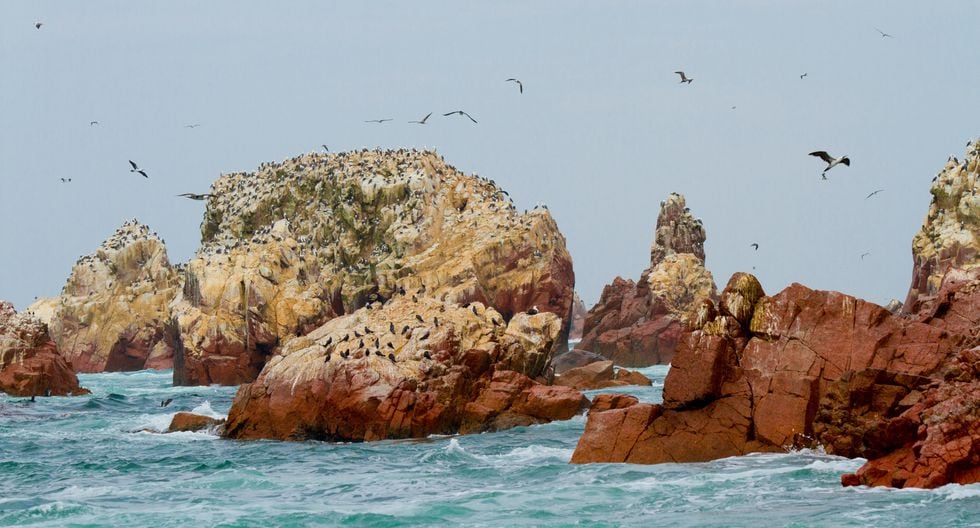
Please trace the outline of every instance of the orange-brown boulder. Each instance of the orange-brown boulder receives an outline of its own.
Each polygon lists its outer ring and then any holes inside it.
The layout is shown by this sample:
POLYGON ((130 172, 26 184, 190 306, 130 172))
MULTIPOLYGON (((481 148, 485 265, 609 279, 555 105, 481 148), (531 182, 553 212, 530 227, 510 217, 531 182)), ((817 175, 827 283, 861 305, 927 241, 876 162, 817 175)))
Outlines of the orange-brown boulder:
POLYGON ((58 353, 57 346, 49 336, 46 325, 38 319, 29 314, 16 312, 12 304, 5 301, 0 301, 0 391, 15 396, 59 396, 88 394, 89 391, 79 386, 77 377, 70 363, 58 353))
POLYGON ((177 412, 174 416, 166 432, 192 432, 215 428, 225 423, 225 419, 216 418, 187 412, 177 412))
POLYGON ((589 403, 579 391, 563 386, 545 386, 534 380, 548 371, 551 358, 562 336, 562 321, 552 313, 517 314, 507 323, 499 312, 480 303, 465 305, 400 295, 386 304, 372 303, 349 315, 338 317, 307 335, 289 340, 281 353, 270 359, 254 383, 241 386, 230 411, 224 435, 230 438, 313 439, 353 441, 419 437, 435 434, 475 433, 569 418, 584 410, 589 403))

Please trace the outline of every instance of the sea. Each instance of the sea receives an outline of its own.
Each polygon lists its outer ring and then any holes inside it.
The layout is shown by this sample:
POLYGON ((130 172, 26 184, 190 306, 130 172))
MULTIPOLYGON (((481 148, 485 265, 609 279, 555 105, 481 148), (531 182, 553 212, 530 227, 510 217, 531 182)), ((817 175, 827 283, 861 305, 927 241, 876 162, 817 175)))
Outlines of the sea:
MULTIPOLYGON (((980 485, 952 485, 933 490, 842 488, 839 475, 856 470, 864 460, 842 458, 811 450, 733 457, 706 463, 645 465, 609 464, 573 465, 568 463, 585 423, 585 417, 493 433, 362 443, 224 441, 211 432, 160 434, 178 410, 225 417, 237 388, 233 387, 172 387, 170 370, 79 375, 80 382, 93 393, 85 397, 24 399, 0 395, 0 526, 37 527, 294 527, 509 526, 808 527, 812 526, 939 527, 980 526, 980 485), (174 402, 165 408, 160 402, 170 397, 174 402)), ((652 387, 629 387, 588 392, 628 392, 648 402, 660 402, 667 366, 639 369, 655 382, 652 387)))

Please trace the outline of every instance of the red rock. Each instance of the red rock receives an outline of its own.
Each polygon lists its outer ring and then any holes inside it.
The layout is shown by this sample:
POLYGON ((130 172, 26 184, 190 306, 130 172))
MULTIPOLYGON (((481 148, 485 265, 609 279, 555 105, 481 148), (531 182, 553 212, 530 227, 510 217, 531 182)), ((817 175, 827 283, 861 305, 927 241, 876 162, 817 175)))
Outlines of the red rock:
POLYGON ((556 374, 561 374, 573 368, 581 367, 595 362, 606 361, 605 356, 577 348, 556 356, 552 363, 556 374))
POLYGON ((573 340, 582 339, 585 320, 588 310, 577 293, 574 293, 571 316, 571 325, 569 331, 569 339, 573 340))
POLYGON ((571 369, 556 377, 554 383, 558 385, 575 388, 581 390, 587 390, 607 387, 612 385, 615 380, 613 361, 604 361, 589 364, 585 366, 571 369))
POLYGON ((225 419, 214 418, 187 412, 177 412, 174 416, 166 432, 190 432, 204 430, 212 427, 216 427, 225 423, 225 419))
POLYGON ((650 386, 652 385, 652 381, 640 372, 627 370, 628 369, 622 369, 617 370, 615 379, 628 385, 650 386))
POLYGON ((89 391, 79 386, 78 380, 70 363, 58 353, 57 346, 49 336, 46 325, 30 314, 17 314, 12 304, 0 300, 0 391, 15 396, 59 396, 88 394, 89 391))
POLYGON ((467 308, 422 297, 416 302, 400 296, 384 306, 336 318, 308 335, 294 339, 265 366, 254 383, 242 385, 232 405, 224 436, 242 439, 266 438, 285 440, 313 439, 354 441, 427 436, 433 434, 475 433, 569 418, 585 409, 589 403, 579 391, 567 387, 543 385, 533 380, 544 373, 561 337, 561 320, 552 314, 518 314, 505 326, 491 323, 501 317, 494 309, 477 304, 467 308), (373 339, 349 338, 354 330, 364 334, 364 327, 373 328, 382 350, 390 351, 396 361, 377 355, 373 339), (389 332, 389 324, 413 328, 404 335, 389 332), (431 322, 437 315, 439 326, 431 322), (418 313, 425 323, 414 318, 418 313))
POLYGON ((588 413, 597 413, 612 409, 622 409, 636 404, 640 401, 634 396, 626 394, 598 394, 593 399, 588 413))

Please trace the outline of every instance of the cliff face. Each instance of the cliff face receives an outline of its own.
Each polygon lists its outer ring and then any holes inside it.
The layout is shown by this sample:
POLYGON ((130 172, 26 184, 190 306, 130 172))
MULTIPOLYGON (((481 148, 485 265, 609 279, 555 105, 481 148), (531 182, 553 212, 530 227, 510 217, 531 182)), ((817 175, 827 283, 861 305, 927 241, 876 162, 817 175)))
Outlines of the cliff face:
POLYGON ((480 302, 496 309, 505 320, 532 307, 561 316, 566 336, 575 279, 565 241, 545 208, 522 214, 515 211, 505 192, 489 180, 463 175, 432 152, 402 151, 361 151, 341 154, 306 155, 277 164, 265 164, 253 173, 224 174, 212 187, 202 230, 202 247, 186 267, 184 286, 171 307, 181 340, 175 359, 175 384, 238 383, 254 380, 267 360, 289 338, 307 333, 333 318, 353 312, 371 301, 388 299, 403 291, 452 303, 480 302))
POLYGON ((595 352, 623 366, 645 366, 669 363, 673 356, 686 319, 704 300, 715 298, 717 294, 712 274, 704 267, 704 243, 706 235, 700 220, 693 218, 682 195, 672 193, 661 205, 654 241, 651 247, 651 264, 642 274, 638 283, 618 278, 604 288, 600 300, 587 314, 584 327, 584 336, 577 348, 595 352))
POLYGON ((19 314, 14 310, 13 305, 5 301, 0 301, 0 391, 15 396, 60 396, 89 394, 87 390, 80 387, 75 373, 71 365, 58 352, 56 345, 49 337, 46 325, 34 316, 24 313, 19 314))
POLYGON ((980 201, 978 194, 978 175, 980 171, 980 139, 968 144, 966 158, 962 162, 952 157, 935 178, 930 191, 932 199, 921 230, 915 236, 912 243, 914 264, 912 281, 904 307, 905 313, 915 313, 922 309, 923 304, 931 302, 938 292, 945 277, 952 272, 964 274, 980 267, 980 261, 977 257, 980 244, 980 201))
POLYGON ((663 406, 624 401, 615 406, 603 405, 590 414, 586 428, 573 457, 573 462, 637 462, 644 463, 698 461, 762 451, 779 451, 788 447, 821 446, 831 453, 872 459, 859 471, 843 478, 845 484, 935 487, 949 482, 980 482, 980 436, 973 426, 980 403, 980 384, 974 362, 980 342, 980 274, 974 252, 964 249, 965 232, 974 233, 978 226, 972 205, 961 209, 955 237, 929 237, 950 220, 937 212, 952 187, 958 204, 975 192, 975 174, 946 166, 956 175, 936 179, 930 214, 913 245, 915 272, 909 302, 917 311, 902 317, 874 304, 836 292, 816 291, 796 284, 768 298, 755 278, 745 273, 732 276, 718 303, 704 300, 683 337, 665 383, 663 406))
POLYGON ((588 310, 577 293, 574 293, 573 298, 573 303, 571 315, 571 321, 569 333, 569 339, 582 339, 585 320, 588 310))
POLYGON ((178 289, 180 279, 169 262, 164 244, 147 226, 133 220, 125 223, 92 254, 81 257, 76 263, 59 297, 37 301, 28 309, 48 323, 51 334, 62 354, 81 372, 126 371, 153 368, 165 369, 172 366, 174 341, 167 329, 170 319, 169 304, 178 289))
POLYGON ((230 411, 224 435, 233 438, 311 439, 353 441, 478 432, 571 418, 588 403, 578 391, 564 387, 548 387, 533 380, 544 375, 561 338, 561 320, 552 313, 516 314, 507 323, 498 311, 477 302, 466 306, 420 297, 413 290, 386 303, 370 303, 349 315, 337 317, 307 335, 292 339, 268 362, 255 382, 241 386, 230 411))

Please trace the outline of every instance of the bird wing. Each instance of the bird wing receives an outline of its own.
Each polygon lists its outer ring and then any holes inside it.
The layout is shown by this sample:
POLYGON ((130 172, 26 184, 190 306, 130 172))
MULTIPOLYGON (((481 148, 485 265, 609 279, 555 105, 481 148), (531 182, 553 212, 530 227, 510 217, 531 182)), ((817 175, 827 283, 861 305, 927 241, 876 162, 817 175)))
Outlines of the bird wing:
POLYGON ((182 197, 189 197, 193 195, 190 193, 183 193, 175 196, 182 197))
POLYGON ((421 123, 425 123, 427 120, 432 114, 432 112, 429 112, 421 121, 421 123))
POLYGON ((471 116, 467 113, 462 111, 459 112, 463 115, 464 115, 470 119, 473 123, 477 123, 477 121, 471 116))
POLYGON ((847 166, 850 166, 850 162, 849 158, 845 156, 839 162, 847 166))
POLYGON ((812 156, 818 157, 824 161, 828 163, 833 163, 833 158, 825 151, 815 151, 808 154, 812 156))
POLYGON ((867 195, 866 198, 867 199, 883 191, 885 189, 878 189, 880 190, 876 190, 867 195))
POLYGON ((443 116, 448 116, 452 115, 456 113, 458 113, 458 111, 453 111, 443 114, 443 116))
POLYGON ((519 81, 517 81, 517 83, 519 87, 519 93, 523 93, 523 84, 519 81))
POLYGON ((136 171, 144 177, 144 178, 148 178, 148 175, 142 170, 140 170, 136 171))
POLYGON ((137 170, 138 168, 137 164, 131 160, 129 160, 129 164, 132 166, 133 170, 137 170))
POLYGON ((682 71, 675 71, 675 74, 678 74, 682 80, 686 80, 686 76, 684 72, 682 71))

